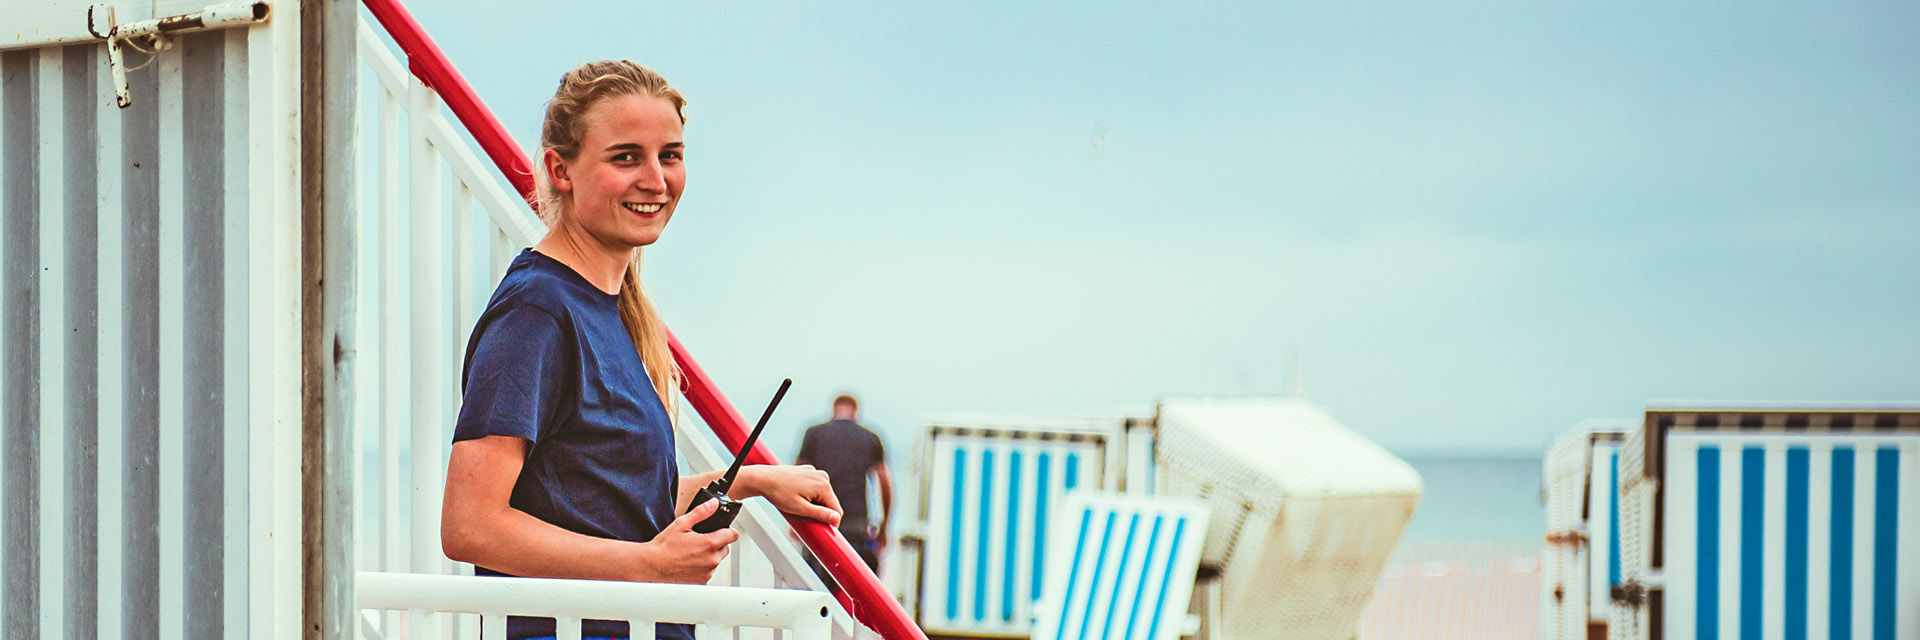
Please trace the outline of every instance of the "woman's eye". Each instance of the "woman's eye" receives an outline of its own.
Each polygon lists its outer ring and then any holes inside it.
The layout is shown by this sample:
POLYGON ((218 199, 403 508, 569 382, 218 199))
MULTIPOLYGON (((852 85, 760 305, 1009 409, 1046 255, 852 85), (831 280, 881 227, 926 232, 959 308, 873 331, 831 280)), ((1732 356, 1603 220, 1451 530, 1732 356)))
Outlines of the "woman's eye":
POLYGON ((676 151, 666 151, 661 156, 663 160, 679 161, 683 159, 683 155, 682 152, 676 151))
POLYGON ((635 153, 627 152, 616 155, 611 159, 615 162, 630 162, 636 159, 635 153))

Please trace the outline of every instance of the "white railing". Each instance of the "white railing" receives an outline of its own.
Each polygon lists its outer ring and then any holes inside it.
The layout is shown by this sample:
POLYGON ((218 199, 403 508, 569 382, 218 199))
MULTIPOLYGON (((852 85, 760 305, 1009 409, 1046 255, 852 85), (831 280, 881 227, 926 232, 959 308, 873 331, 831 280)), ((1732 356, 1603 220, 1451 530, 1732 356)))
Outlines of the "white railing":
MULTIPOLYGON (((853 638, 857 626, 806 563, 785 519, 763 501, 752 501, 736 524, 743 536, 709 584, 726 588, 469 577, 473 567, 445 559, 438 541, 444 470, 459 402, 459 377, 468 335, 512 256, 544 235, 546 227, 523 201, 505 188, 447 116, 438 97, 397 60, 378 26, 361 22, 358 49, 375 87, 362 101, 374 114, 363 127, 362 189, 370 189, 360 221, 360 298, 356 442, 364 451, 355 489, 359 578, 355 583, 363 638, 470 638, 476 612, 493 611, 524 615, 701 623, 701 637, 755 638, 780 636, 768 626, 802 631, 803 626, 750 624, 739 616, 776 616, 768 592, 804 598, 827 608, 823 638, 853 638), (692 615, 675 600, 652 597, 657 593, 692 593, 721 616, 692 615), (617 607, 569 608, 599 602, 605 593, 646 594, 620 601, 617 607), (510 600, 485 600, 499 588, 517 595, 510 600)), ((676 439, 689 473, 723 470, 731 460, 710 431, 689 411, 680 420, 676 439)))
MULTIPOLYGON (((368 570, 471 575, 471 566, 449 562, 439 548, 439 512, 445 462, 459 401, 457 376, 466 338, 493 286, 519 248, 531 245, 545 229, 530 209, 501 186, 443 115, 434 91, 406 72, 373 27, 361 23, 357 49, 374 81, 372 127, 362 126, 361 135, 374 134, 359 184, 373 189, 360 218, 359 334, 356 443, 377 456, 371 474, 361 453, 361 473, 356 476, 358 567, 368 570), (372 493, 364 485, 369 479, 377 482, 372 493)), ((404 617, 409 638, 470 637, 471 616, 428 615, 425 611, 404 617)), ((375 636, 397 637, 401 617, 386 612, 372 628, 375 636)))
MULTIPOLYGON (((806 562, 784 517, 764 501, 750 500, 733 526, 742 534, 740 540, 711 580, 709 585, 762 586, 780 588, 800 588, 823 593, 828 589, 806 562)), ((697 418, 683 414, 676 436, 678 450, 690 470, 697 473, 724 470, 732 461, 716 447, 718 441, 705 429, 692 426, 697 418)), ((833 638, 839 639, 855 638, 858 625, 838 601, 831 601, 833 638)), ((750 634, 734 634, 738 639, 750 634)))
POLYGON ((360 572, 355 581, 357 606, 367 610, 423 610, 473 613, 482 616, 482 640, 505 640, 507 614, 555 618, 558 640, 580 640, 580 621, 587 619, 627 620, 633 630, 648 629, 655 623, 701 623, 725 633, 742 626, 792 631, 793 640, 828 640, 831 627, 829 614, 832 598, 823 593, 809 591, 644 583, 518 578, 482 578, 394 573, 360 572))

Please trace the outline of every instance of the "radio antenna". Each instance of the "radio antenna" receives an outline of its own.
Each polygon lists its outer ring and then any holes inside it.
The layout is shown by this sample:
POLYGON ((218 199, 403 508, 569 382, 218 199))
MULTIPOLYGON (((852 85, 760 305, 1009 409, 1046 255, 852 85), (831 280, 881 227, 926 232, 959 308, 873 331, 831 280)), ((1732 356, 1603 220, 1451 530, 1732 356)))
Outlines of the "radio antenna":
POLYGON ((697 533, 710 533, 729 526, 740 511, 743 503, 728 497, 727 493, 741 468, 746 456, 751 450, 775 409, 791 385, 791 380, 785 378, 754 429, 741 446, 732 465, 724 475, 695 493, 688 507, 689 511, 711 500, 719 503, 714 512, 690 528, 697 533))
POLYGON ((728 490, 742 467, 745 457, 752 448, 769 421, 771 416, 793 382, 789 378, 783 380, 772 400, 766 408, 753 431, 749 435, 740 448, 731 466, 723 477, 716 482, 721 492, 728 490))

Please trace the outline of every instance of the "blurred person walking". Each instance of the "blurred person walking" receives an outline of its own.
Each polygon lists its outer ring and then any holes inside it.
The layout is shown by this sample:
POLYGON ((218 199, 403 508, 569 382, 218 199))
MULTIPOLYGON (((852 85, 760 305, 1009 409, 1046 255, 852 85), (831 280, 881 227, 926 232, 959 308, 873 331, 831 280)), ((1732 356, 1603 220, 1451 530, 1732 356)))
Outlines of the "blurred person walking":
POLYGON ((891 510, 892 484, 881 439, 871 430, 857 422, 858 402, 853 396, 842 394, 833 399, 831 421, 808 427, 795 461, 797 465, 808 465, 827 472, 833 490, 842 508, 839 530, 865 562, 878 574, 879 551, 888 543, 887 524, 891 510), (873 517, 868 504, 868 481, 870 477, 878 484, 880 501, 878 517, 873 517))

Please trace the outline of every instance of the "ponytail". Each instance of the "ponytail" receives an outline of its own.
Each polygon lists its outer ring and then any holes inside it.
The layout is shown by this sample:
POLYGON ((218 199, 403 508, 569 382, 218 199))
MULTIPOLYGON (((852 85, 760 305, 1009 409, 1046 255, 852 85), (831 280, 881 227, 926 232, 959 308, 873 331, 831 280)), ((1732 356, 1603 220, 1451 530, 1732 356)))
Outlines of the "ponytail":
POLYGON ((682 375, 672 356, 664 325, 657 311, 645 295, 640 284, 641 251, 636 250, 628 267, 619 292, 618 303, 619 315, 636 348, 656 392, 667 409, 670 420, 677 416, 675 398, 682 375))

